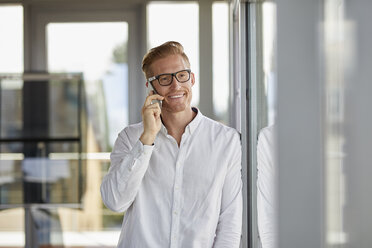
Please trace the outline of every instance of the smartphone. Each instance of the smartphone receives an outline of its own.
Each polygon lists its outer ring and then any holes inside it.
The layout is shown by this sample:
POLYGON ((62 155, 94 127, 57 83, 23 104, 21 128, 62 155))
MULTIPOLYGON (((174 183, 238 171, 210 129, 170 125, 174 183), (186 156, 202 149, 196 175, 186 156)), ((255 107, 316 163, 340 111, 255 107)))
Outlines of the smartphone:
MULTIPOLYGON (((155 94, 159 94, 155 89, 152 84, 152 83, 149 82, 148 85, 148 93, 151 91, 155 92, 153 93, 155 94)), ((162 107, 162 101, 160 100, 153 100, 152 103, 156 102, 159 103, 159 106, 162 107)))

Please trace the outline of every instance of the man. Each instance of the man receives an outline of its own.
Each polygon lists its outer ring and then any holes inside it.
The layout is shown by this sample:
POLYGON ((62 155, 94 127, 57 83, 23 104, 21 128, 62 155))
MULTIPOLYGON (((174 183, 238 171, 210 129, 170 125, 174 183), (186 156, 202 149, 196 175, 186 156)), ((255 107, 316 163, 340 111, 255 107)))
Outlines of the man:
POLYGON ((157 94, 150 92, 145 101, 142 111, 142 122, 125 128, 118 136, 111 155, 111 166, 101 185, 101 195, 106 206, 112 210, 125 213, 118 247, 132 248, 199 247, 223 247, 230 248, 239 247, 241 233, 242 215, 241 149, 239 135, 234 129, 225 126, 206 117, 197 109, 191 107, 192 87, 195 83, 195 78, 190 69, 190 64, 181 44, 174 42, 168 42, 150 50, 143 58, 142 69, 147 79, 147 86, 152 85, 157 94), (155 100, 162 101, 161 107, 155 100))
POLYGON ((258 229, 262 248, 277 248, 277 238, 278 234, 277 229, 277 193, 276 189, 277 181, 277 171, 276 140, 276 125, 271 125, 273 126, 266 127, 261 130, 258 138, 257 151, 257 202, 258 224, 258 229))

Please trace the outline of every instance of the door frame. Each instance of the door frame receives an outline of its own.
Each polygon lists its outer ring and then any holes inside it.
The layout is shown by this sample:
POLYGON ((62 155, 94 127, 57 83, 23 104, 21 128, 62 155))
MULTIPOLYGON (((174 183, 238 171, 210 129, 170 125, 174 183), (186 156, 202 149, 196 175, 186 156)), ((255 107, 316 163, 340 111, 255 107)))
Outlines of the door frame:
POLYGON ((66 6, 62 5, 60 9, 53 6, 39 6, 35 7, 25 6, 24 21, 25 28, 24 41, 25 46, 24 49, 25 58, 24 67, 25 72, 43 72, 48 71, 46 32, 46 27, 49 23, 74 22, 124 22, 128 23, 128 92, 132 92, 128 96, 128 106, 129 112, 128 117, 129 123, 139 122, 141 119, 140 110, 142 106, 146 91, 144 86, 145 80, 140 67, 141 63, 141 56, 146 50, 146 32, 144 31, 146 26, 145 14, 146 6, 142 5, 136 8, 131 8, 116 4, 105 6, 98 5, 88 8, 81 6, 66 6))

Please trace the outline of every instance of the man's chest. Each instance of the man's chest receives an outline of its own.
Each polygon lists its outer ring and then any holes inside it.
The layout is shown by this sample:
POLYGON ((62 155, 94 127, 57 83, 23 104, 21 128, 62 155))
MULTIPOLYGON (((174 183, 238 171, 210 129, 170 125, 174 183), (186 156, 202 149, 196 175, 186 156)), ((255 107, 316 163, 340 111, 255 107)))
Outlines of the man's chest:
MULTIPOLYGON (((202 197, 208 194, 209 190, 216 190, 221 188, 227 171, 228 160, 224 153, 223 149, 215 145, 206 146, 194 141, 194 143, 181 143, 181 146, 179 147, 169 142, 154 147, 154 150, 150 159, 149 166, 144 179, 149 181, 149 185, 162 189, 166 192, 172 193, 175 189, 179 192, 184 192, 188 194, 193 194, 202 197)), ((193 142, 191 139, 187 142, 193 142)))

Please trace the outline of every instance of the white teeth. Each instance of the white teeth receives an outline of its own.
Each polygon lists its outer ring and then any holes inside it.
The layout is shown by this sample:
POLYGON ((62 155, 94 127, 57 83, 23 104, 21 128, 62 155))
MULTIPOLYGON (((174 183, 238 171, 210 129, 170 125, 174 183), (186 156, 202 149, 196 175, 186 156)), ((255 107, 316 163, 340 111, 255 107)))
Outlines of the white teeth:
POLYGON ((169 98, 180 98, 184 95, 175 95, 173 96, 169 96, 169 98))

